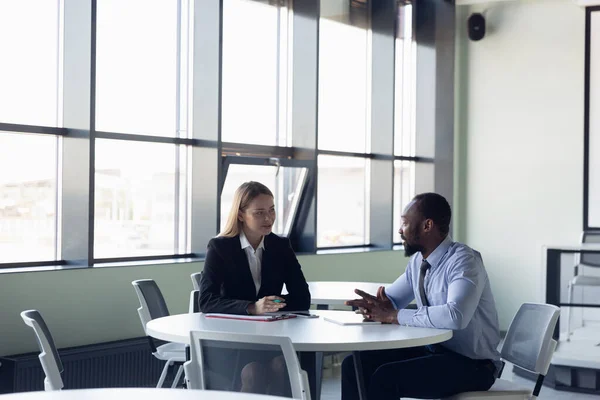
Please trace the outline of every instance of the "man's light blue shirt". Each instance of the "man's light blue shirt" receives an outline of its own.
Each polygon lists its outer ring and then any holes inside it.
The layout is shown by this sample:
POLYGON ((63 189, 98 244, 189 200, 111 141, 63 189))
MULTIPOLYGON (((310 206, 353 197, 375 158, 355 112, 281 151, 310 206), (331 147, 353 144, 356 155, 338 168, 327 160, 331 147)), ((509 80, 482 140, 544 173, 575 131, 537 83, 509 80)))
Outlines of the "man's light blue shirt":
POLYGON ((427 260, 431 267, 427 272, 424 280, 425 292, 429 306, 424 306, 419 296, 419 280, 420 268, 423 258, 421 253, 417 253, 411 257, 405 272, 392 284, 386 288, 386 294, 398 311, 398 322, 403 325, 453 330, 453 337, 440 345, 472 359, 491 359, 499 366, 500 355, 497 349, 500 340, 498 316, 488 277, 480 254, 466 245, 452 241, 449 234, 429 256, 427 260), (418 310, 404 309, 415 297, 418 310))

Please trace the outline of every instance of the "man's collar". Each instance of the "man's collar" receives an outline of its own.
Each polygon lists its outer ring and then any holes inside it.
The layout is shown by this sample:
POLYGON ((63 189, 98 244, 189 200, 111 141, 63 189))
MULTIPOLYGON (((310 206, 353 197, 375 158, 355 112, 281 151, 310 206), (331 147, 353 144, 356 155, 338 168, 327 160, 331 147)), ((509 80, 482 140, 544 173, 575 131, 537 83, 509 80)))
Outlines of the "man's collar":
MULTIPOLYGON (((248 240, 242 229, 240 232, 239 238, 240 237, 241 248, 244 249, 248 247, 250 247, 254 252, 254 250, 248 240)), ((263 250, 265 249, 264 242, 264 235, 257 249, 262 248, 263 250)))
POLYGON ((438 246, 429 256, 426 260, 430 264, 432 268, 435 268, 439 263, 441 259, 447 251, 450 246, 453 242, 449 234, 446 237, 438 246))

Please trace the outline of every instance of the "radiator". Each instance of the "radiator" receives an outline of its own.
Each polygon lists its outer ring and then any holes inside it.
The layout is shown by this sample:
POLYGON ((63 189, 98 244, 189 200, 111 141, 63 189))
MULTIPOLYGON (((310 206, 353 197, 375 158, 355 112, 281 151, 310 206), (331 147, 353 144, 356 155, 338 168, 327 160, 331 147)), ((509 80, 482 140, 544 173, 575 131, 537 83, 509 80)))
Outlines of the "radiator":
MULTIPOLYGON (((137 338, 70 348, 60 349, 59 353, 64 366, 63 381, 66 389, 113 387, 155 387, 165 362, 157 360, 151 353, 147 338, 137 338)), ((45 376, 38 358, 39 352, 4 357, 0 357, 0 393, 7 393, 40 390, 44 389, 43 381, 45 376)), ((174 375, 172 370, 165 382, 165 386, 170 386, 174 375)))

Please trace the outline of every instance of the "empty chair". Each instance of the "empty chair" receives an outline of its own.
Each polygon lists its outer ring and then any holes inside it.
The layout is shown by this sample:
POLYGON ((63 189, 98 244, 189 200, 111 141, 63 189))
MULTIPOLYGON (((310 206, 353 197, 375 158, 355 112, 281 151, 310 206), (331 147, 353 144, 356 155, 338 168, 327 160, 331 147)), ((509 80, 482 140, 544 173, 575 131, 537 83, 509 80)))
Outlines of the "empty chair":
POLYGON ((200 290, 201 281, 203 272, 199 272, 191 274, 191 279, 193 284, 194 290, 200 290))
POLYGON ((61 375, 63 371, 63 366, 52 336, 43 318, 37 310, 27 310, 20 314, 25 324, 33 328, 36 336, 41 353, 40 352, 39 358, 46 377, 44 381, 44 386, 46 391, 60 390, 64 387, 61 375))
POLYGON ((538 375, 537 381, 533 390, 517 386, 512 382, 498 378, 489 391, 460 393, 450 398, 455 400, 462 399, 486 399, 490 398, 511 400, 526 399, 535 399, 539 394, 544 378, 547 373, 557 342, 552 337, 561 310, 553 305, 529 303, 524 303, 520 308, 511 323, 501 350, 502 359, 538 375))
MULTIPOLYGON (((600 277, 588 275, 585 274, 586 270, 593 268, 600 268, 600 253, 582 253, 579 257, 579 262, 575 267, 573 279, 569 282, 568 289, 568 303, 572 302, 574 286, 600 286, 600 277)), ((600 244, 600 232, 584 232, 582 235, 582 244, 600 244)), ((567 333, 566 340, 570 342, 571 330, 571 307, 567 307, 567 333)))
POLYGON ((198 290, 192 290, 190 294, 189 313, 195 313, 199 312, 199 299, 200 291, 198 290))
MULTIPOLYGON (((272 365, 273 369, 269 370, 262 389, 253 392, 285 396, 291 394, 291 398, 310 400, 310 394, 307 375, 300 367, 297 355, 289 338, 276 336, 266 336, 216 332, 192 331, 190 335, 191 360, 184 364, 187 385, 188 389, 241 391, 245 374, 253 372, 249 369, 259 362, 261 366, 268 368, 272 365), (276 387, 280 391, 274 391, 276 387)), ((257 374, 251 381, 255 382, 259 379, 257 374)))
MULTIPOLYGON (((138 313, 143 326, 144 331, 146 334, 146 324, 150 321, 154 319, 170 315, 162 294, 155 281, 148 279, 137 280, 132 282, 140 303, 140 308, 138 308, 138 313)), ((185 345, 177 343, 167 343, 160 346, 156 347, 152 338, 147 335, 153 355, 158 359, 166 362, 157 385, 158 388, 162 387, 170 366, 176 363, 180 363, 176 376, 172 384, 172 388, 175 388, 181 377, 183 370, 182 365, 186 360, 185 345)))

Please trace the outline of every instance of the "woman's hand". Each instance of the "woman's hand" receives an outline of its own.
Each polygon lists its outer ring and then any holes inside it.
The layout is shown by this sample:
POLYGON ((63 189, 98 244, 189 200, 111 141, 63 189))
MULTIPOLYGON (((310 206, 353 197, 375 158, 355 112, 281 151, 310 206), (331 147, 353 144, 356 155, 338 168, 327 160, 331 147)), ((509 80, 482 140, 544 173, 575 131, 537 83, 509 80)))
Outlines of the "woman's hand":
POLYGON ((253 315, 257 315, 272 312, 277 312, 282 308, 286 306, 285 299, 278 296, 265 296, 253 304, 248 307, 249 314, 253 315))

